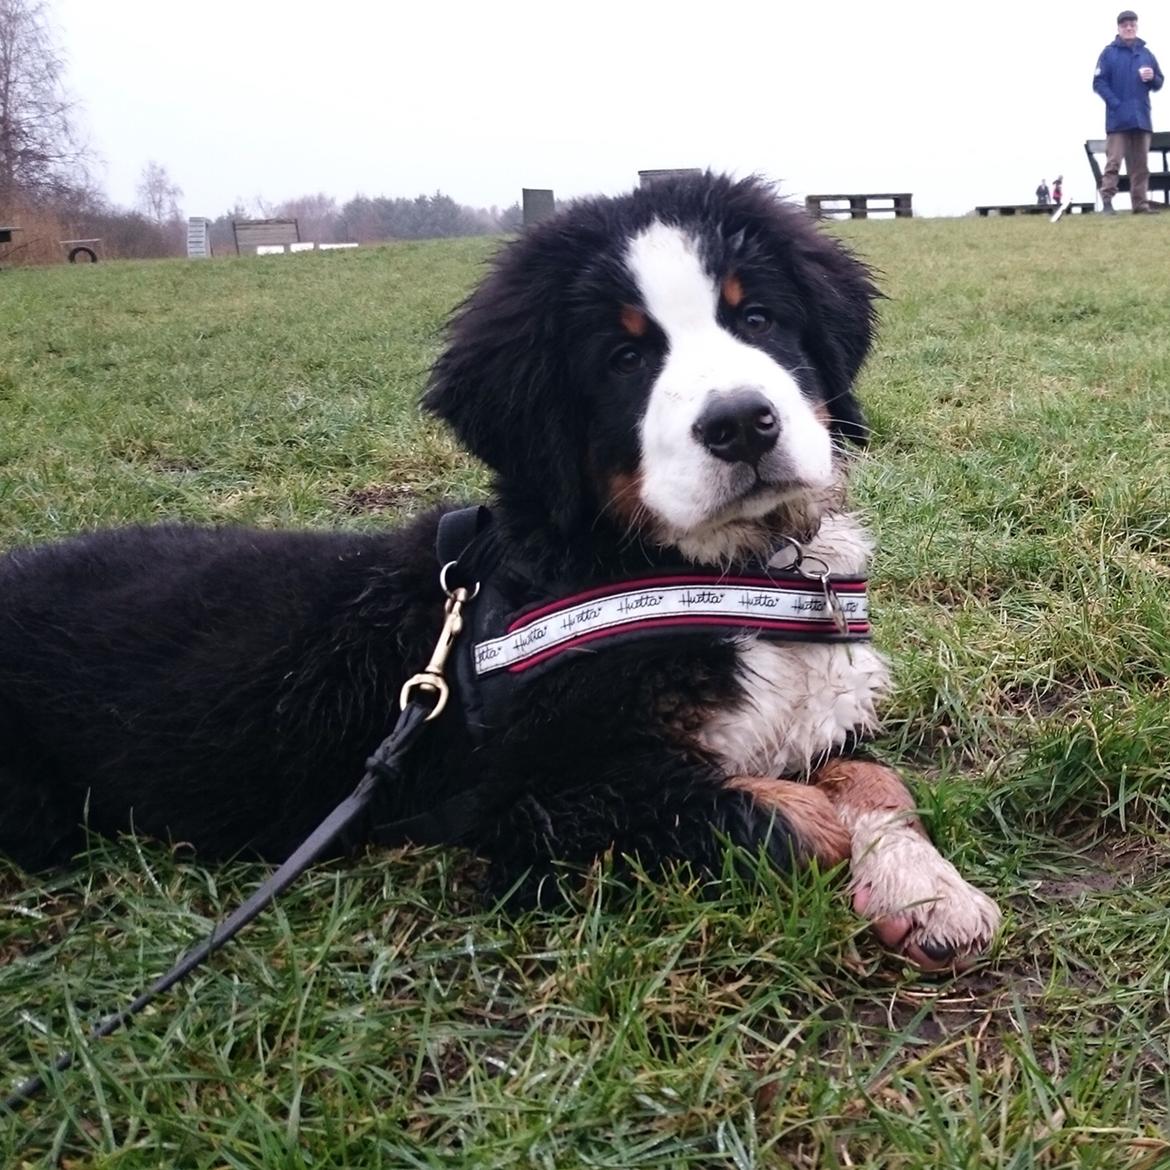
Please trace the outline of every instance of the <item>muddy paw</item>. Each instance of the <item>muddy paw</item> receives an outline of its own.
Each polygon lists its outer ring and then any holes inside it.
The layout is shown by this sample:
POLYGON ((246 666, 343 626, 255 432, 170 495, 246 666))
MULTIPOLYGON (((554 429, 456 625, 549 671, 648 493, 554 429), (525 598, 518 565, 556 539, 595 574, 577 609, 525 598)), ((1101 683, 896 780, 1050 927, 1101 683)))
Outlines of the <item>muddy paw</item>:
POLYGON ((852 887, 854 910, 872 921, 873 930, 882 944, 924 970, 963 969, 988 949, 1000 925, 1001 914, 995 902, 964 880, 952 864, 944 859, 925 838, 908 826, 888 828, 854 851, 852 887))

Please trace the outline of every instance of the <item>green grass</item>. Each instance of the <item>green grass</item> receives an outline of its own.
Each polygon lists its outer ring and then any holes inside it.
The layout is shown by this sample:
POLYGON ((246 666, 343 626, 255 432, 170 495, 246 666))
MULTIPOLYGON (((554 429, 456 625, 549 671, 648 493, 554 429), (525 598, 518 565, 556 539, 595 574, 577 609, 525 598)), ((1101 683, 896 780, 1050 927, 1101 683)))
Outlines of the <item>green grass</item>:
MULTIPOLYGON (((0 1164, 114 1167, 819 1167, 1151 1170, 1170 1165, 1170 681, 1170 295, 1170 220, 1063 221, 903 221, 844 225, 837 230, 883 274, 882 339, 862 381, 876 436, 856 475, 856 502, 879 534, 877 642, 895 658, 898 685, 881 751, 908 771, 939 843, 1009 910, 1002 940, 991 960, 960 978, 928 980, 881 956, 842 896, 840 874, 742 877, 730 864, 717 901, 686 877, 620 882, 600 866, 575 888, 571 910, 508 918, 479 898, 476 860, 455 851, 407 850, 316 869, 242 939, 128 1030, 94 1046, 21 1117, 0 1118, 0 1164)), ((457 241, 268 260, 107 265, 0 273, 0 544, 26 543, 95 525, 165 517, 278 525, 384 525, 439 496, 481 493, 485 477, 414 405, 443 314, 472 283, 492 242, 457 241)), ((76 869, 44 879, 0 868, 0 1076, 5 1087, 76 1040, 86 1023, 147 982, 263 878, 261 866, 204 867, 145 842, 98 843, 76 869)))

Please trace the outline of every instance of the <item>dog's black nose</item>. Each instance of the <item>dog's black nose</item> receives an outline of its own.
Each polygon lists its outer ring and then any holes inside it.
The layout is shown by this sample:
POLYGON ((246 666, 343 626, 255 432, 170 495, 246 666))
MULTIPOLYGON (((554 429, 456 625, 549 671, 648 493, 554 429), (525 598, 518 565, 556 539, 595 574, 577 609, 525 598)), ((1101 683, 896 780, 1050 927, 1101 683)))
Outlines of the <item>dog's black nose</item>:
POLYGON ((741 389, 712 396, 692 428, 695 438, 712 454, 723 461, 755 464, 776 445, 780 427, 772 406, 764 396, 756 390, 741 389))

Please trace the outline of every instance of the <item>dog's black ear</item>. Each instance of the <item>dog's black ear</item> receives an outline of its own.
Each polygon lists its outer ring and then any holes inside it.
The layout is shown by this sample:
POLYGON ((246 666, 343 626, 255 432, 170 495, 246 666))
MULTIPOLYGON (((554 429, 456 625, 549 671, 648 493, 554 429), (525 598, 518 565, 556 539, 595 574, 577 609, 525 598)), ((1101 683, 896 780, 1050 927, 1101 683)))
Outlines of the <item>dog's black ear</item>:
POLYGON ((868 268, 836 240, 810 224, 798 236, 794 251, 794 274, 803 291, 809 311, 804 345, 820 371, 833 431, 856 444, 865 445, 870 432, 853 385, 874 341, 876 321, 875 301, 881 295, 868 268))
POLYGON ((872 346, 876 324, 875 301, 880 295, 869 268, 833 237, 818 228, 805 212, 780 198, 772 184, 756 176, 733 182, 716 178, 713 182, 714 196, 728 207, 729 226, 743 225, 748 230, 726 235, 725 257, 733 266, 739 255, 758 261, 758 249, 762 244, 767 262, 790 274, 806 310, 802 344, 819 376, 834 434, 863 446, 870 434, 853 384, 872 346))
POLYGON ((561 328, 564 270, 542 254, 538 243, 543 234, 538 228, 502 249, 485 279, 454 312, 448 324, 445 347, 434 366, 422 401, 425 409, 448 422, 464 445, 496 473, 496 489, 513 514, 549 521, 562 533, 579 528, 586 490, 581 444, 580 397, 576 394, 561 328))

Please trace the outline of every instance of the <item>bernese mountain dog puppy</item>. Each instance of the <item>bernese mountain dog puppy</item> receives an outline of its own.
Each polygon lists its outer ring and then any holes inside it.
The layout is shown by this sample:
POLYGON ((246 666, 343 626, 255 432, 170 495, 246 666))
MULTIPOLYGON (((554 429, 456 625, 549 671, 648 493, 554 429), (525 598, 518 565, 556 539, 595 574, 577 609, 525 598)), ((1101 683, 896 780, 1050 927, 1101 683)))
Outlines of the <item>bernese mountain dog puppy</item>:
MULTIPOLYGON (((996 932, 1000 911, 931 846, 900 776, 859 753, 888 684, 887 664, 865 639, 863 583, 871 542, 843 502, 847 451, 868 433, 853 384, 873 340, 875 288, 866 267, 763 183, 708 174, 577 203, 508 244, 453 319, 423 400, 494 473, 495 499, 452 558, 479 586, 451 673, 452 700, 414 748, 402 783, 384 786, 350 844, 451 840, 484 854, 500 884, 540 896, 558 863, 633 856, 650 869, 678 861, 718 874, 728 840, 781 866, 850 863, 852 900, 886 945, 925 969, 961 965, 984 950, 996 932)), ((202 856, 284 858, 359 780, 366 758, 394 723, 400 687, 427 662, 445 615, 436 540, 443 508, 387 533, 258 531, 169 525, 104 531, 9 554, 0 564, 0 850, 29 869, 67 861, 86 832, 137 832, 192 845, 202 856)))

